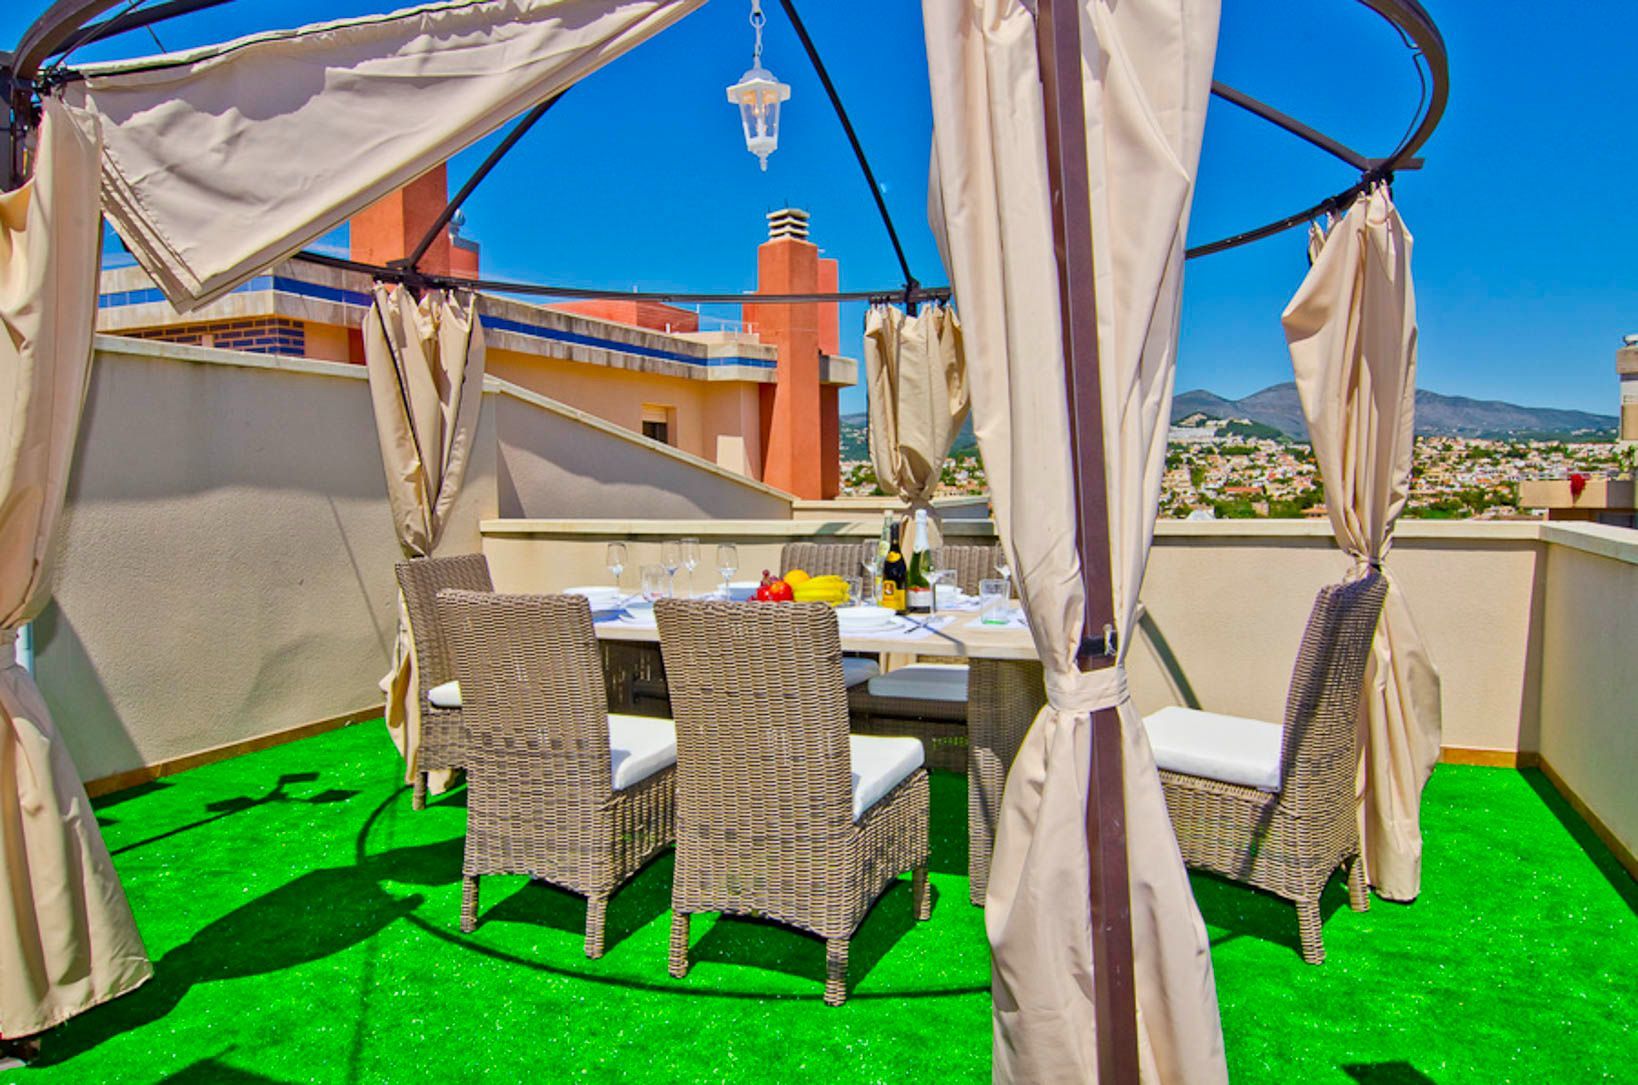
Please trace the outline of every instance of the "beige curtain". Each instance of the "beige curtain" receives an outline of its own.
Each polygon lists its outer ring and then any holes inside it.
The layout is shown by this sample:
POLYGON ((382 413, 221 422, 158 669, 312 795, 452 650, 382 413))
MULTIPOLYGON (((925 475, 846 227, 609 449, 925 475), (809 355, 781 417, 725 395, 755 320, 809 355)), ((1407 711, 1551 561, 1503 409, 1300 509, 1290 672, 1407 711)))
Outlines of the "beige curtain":
POLYGON ((923 0, 934 117, 937 177, 931 188, 966 334, 976 431, 990 480, 999 530, 1009 550, 1048 682, 1049 705, 1036 720, 1011 771, 999 823, 985 918, 993 950, 994 1072, 998 1081, 1089 1081, 1095 1078, 1087 856, 1082 825, 1088 785, 1089 713, 1117 706, 1122 726, 1141 1067, 1145 1082, 1221 1082, 1227 1076, 1207 934, 1196 909, 1141 720, 1126 691, 1124 663, 1158 505, 1174 365, 1185 231, 1210 85, 1218 12, 1216 0, 1083 0, 1084 92, 1087 106, 1112 565, 1122 665, 1082 675, 1072 660, 1085 612, 1076 548, 1064 370, 1034 19, 1022 0, 923 0))
POLYGON ((65 118, 61 104, 48 99, 31 181, 0 198, 0 402, 0 606, 0 844, 6 892, 0 893, 0 1036, 17 1037, 35 1034, 142 984, 152 968, 81 782, 31 676, 14 658, 16 630, 39 614, 49 600, 53 531, 63 504, 90 366, 101 242, 96 177, 97 143, 65 118))
MULTIPOLYGON (((442 291, 430 291, 418 301, 408 289, 377 284, 363 327, 366 365, 396 534, 406 558, 433 556, 437 549, 450 511, 462 485, 481 410, 485 352, 484 336, 470 296, 463 299, 442 291)), ((386 695, 387 725, 406 761, 406 777, 413 779, 419 742, 420 708, 407 613, 400 599, 399 623, 390 669, 380 685, 386 695)), ((434 774, 432 789, 441 790, 448 774, 434 774)))
POLYGON ((929 508, 940 483, 944 461, 970 410, 965 354, 960 323, 954 310, 943 306, 924 306, 915 317, 893 306, 877 305, 868 312, 864 339, 869 413, 869 442, 874 471, 882 489, 905 500, 912 509, 929 508))
POLYGON ((705 0, 451 0, 397 12, 264 34, 161 58, 79 67, 87 78, 67 85, 71 103, 85 106, 104 129, 103 183, 106 212, 127 246, 181 312, 203 305, 305 245, 542 100, 561 91, 697 9, 705 0))
MULTIPOLYGON (((1325 487, 1327 511, 1339 545, 1354 559, 1356 573, 1372 566, 1385 569, 1394 527, 1408 496, 1413 453, 1417 330, 1411 262, 1412 241, 1385 186, 1359 196, 1345 217, 1318 244, 1312 268, 1282 317, 1312 445, 1325 487)), ((1439 756, 1442 730, 1439 678, 1402 592, 1388 573, 1389 590, 1366 673, 1360 786, 1362 843, 1368 880, 1383 897, 1408 902, 1419 893, 1422 844, 1419 822, 1421 792, 1439 756)))

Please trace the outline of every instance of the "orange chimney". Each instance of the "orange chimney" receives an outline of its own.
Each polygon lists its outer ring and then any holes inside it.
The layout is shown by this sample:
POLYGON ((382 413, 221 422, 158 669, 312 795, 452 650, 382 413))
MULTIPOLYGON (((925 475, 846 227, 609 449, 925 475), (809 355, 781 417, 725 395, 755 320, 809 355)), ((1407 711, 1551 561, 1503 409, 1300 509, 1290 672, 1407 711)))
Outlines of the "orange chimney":
MULTIPOLYGON (((448 204, 446 166, 440 164, 408 184, 371 205, 350 220, 350 252, 352 259, 381 266, 407 257, 448 204)), ((450 229, 441 229, 420 262, 421 269, 431 274, 477 277, 479 264, 477 244, 466 240, 452 241, 450 229)))
MULTIPOLYGON (((835 305, 757 303, 744 306, 743 316, 763 340, 779 349, 775 384, 762 386, 763 481, 806 500, 834 497, 839 489, 839 409, 835 390, 820 387, 820 355, 837 340, 835 305)), ((758 294, 804 294, 827 291, 836 280, 835 261, 820 261, 817 247, 807 240, 807 212, 788 208, 768 215, 771 239, 758 248, 758 294)))

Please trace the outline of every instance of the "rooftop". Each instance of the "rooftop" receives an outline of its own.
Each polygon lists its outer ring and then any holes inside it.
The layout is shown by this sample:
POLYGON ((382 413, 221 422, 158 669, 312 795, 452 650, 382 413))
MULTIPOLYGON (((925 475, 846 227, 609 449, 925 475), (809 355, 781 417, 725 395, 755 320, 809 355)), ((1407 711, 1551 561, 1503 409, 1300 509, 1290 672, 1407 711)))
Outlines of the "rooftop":
MULTIPOLYGON (((695 967, 685 981, 666 976, 670 854, 648 868, 610 904, 608 955, 595 962, 582 957, 583 903, 569 894, 519 878, 491 878, 478 931, 463 937, 458 922, 464 791, 453 792, 413 815, 395 752, 378 721, 233 759, 101 798, 97 813, 157 968, 149 985, 52 1033, 41 1061, 15 1081, 272 1082, 405 1080, 411 1066, 448 1080, 586 1077, 632 1080, 983 1080, 989 1075, 989 965, 980 910, 966 903, 965 784, 959 774, 933 774, 933 919, 912 923, 908 883, 885 896, 854 941, 853 996, 839 1011, 822 1005, 823 944, 780 928, 736 920, 696 921, 695 967)), ((1238 1081, 1391 1082, 1613 1081, 1630 1060, 1638 997, 1628 965, 1638 954, 1638 886, 1539 773, 1441 764, 1425 793, 1425 892, 1416 904, 1351 913, 1339 879, 1325 901, 1327 964, 1311 968, 1298 957, 1289 908, 1280 901, 1196 874, 1193 885, 1211 937, 1231 1075, 1238 1081)))

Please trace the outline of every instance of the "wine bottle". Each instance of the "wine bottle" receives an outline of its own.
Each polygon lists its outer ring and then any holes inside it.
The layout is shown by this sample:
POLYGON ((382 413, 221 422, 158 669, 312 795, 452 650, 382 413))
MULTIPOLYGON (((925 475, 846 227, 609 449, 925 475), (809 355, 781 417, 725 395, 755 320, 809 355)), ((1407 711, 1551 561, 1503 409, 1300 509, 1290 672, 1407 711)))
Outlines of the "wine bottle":
POLYGON ((882 582, 881 605, 900 613, 906 611, 907 601, 905 586, 907 573, 906 566, 900 547, 900 535, 898 525, 894 524, 891 529, 889 547, 882 569, 882 582))
POLYGON ((930 550, 927 510, 918 508, 915 515, 916 538, 906 581, 907 591, 907 611, 917 614, 931 614, 933 607, 933 590, 929 578, 932 562, 930 550))
POLYGON ((869 586, 872 598, 878 600, 882 599, 882 570, 884 569, 888 554, 892 548, 892 532, 894 524, 894 514, 889 510, 884 515, 876 553, 874 582, 869 586))

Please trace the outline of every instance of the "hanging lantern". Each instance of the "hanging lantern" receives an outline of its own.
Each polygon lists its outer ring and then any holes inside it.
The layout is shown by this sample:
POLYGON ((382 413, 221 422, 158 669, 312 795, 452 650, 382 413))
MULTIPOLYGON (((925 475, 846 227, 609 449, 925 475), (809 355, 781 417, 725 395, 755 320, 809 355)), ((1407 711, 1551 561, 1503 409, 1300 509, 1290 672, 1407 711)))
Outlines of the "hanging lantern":
POLYGON ((778 81, 773 74, 761 66, 763 16, 760 0, 753 0, 750 20, 756 34, 752 68, 746 72, 738 83, 726 89, 729 102, 739 108, 747 149, 759 158, 763 172, 767 170, 767 157, 777 149, 778 142, 781 105, 790 98, 790 87, 778 81))

